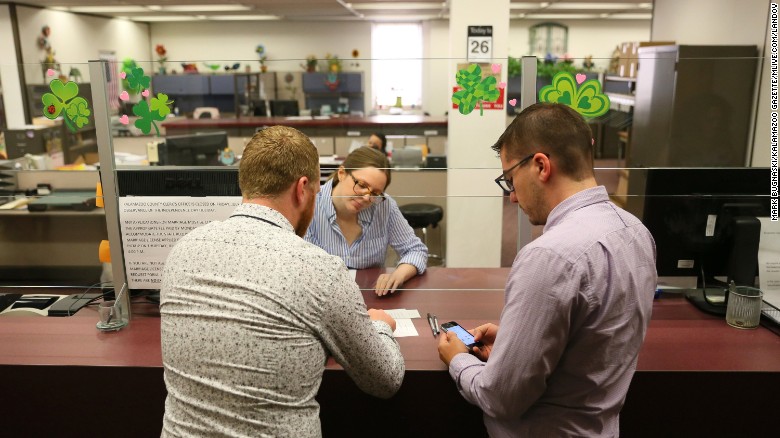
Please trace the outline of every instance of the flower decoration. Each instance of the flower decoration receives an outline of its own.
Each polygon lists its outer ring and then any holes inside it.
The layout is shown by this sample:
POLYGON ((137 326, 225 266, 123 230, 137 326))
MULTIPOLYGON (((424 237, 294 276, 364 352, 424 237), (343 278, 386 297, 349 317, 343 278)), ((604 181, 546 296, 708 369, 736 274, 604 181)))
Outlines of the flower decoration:
POLYGON ((163 44, 157 44, 155 48, 155 52, 156 52, 158 56, 159 70, 161 74, 165 74, 165 64, 167 60, 167 51, 163 44))

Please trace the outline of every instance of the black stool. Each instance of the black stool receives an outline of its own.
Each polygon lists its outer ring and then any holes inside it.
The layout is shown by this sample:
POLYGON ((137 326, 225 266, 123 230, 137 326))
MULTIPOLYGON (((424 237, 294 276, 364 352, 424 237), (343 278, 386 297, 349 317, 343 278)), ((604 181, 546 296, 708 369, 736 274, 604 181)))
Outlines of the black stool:
MULTIPOLYGON (((424 203, 417 203, 400 206, 400 210, 402 214, 412 228, 421 230, 423 237, 422 241, 429 249, 429 258, 440 259, 443 266, 444 262, 443 255, 434 254, 430 253, 427 240, 428 231, 428 227, 436 228, 439 223, 443 218, 443 208, 437 205, 424 203)), ((440 253, 442 246, 442 241, 440 238, 440 253)))

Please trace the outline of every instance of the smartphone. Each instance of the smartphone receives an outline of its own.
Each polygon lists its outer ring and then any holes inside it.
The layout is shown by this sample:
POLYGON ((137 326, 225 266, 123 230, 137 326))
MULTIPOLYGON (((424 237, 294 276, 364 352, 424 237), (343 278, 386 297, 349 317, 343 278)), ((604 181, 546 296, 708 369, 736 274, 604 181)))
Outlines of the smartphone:
POLYGON ((442 330, 445 332, 451 331, 455 333, 458 338, 464 343, 469 350, 476 346, 480 346, 482 344, 476 341, 471 333, 470 333, 456 322, 455 321, 451 321, 441 325, 442 330))

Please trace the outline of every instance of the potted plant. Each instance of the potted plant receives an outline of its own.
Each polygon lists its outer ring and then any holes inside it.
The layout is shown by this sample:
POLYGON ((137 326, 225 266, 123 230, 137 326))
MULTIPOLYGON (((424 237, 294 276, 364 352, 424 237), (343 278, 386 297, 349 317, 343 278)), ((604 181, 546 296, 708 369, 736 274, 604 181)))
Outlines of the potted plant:
POLYGON ((260 44, 256 46, 256 50, 255 50, 259 57, 260 68, 263 73, 267 72, 267 66, 264 64, 267 59, 266 51, 264 45, 260 44))
POLYGON ((159 57, 157 61, 159 65, 158 70, 159 74, 166 74, 166 69, 165 64, 167 60, 166 56, 167 52, 163 44, 159 44, 155 46, 155 51, 159 57))
POLYGON ((317 65, 318 61, 315 55, 310 55, 308 56, 307 56, 305 65, 302 65, 307 73, 312 73, 316 71, 317 69, 317 65))

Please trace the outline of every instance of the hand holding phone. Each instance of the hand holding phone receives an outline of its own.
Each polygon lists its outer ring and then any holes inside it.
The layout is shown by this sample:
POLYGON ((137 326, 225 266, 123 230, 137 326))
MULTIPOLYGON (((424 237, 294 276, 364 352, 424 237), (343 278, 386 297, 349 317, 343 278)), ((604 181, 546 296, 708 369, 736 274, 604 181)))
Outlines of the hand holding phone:
POLYGON ((464 328, 454 321, 451 321, 441 325, 442 331, 447 332, 452 331, 466 346, 471 353, 473 347, 477 347, 481 346, 481 343, 475 340, 473 335, 464 328))

